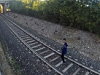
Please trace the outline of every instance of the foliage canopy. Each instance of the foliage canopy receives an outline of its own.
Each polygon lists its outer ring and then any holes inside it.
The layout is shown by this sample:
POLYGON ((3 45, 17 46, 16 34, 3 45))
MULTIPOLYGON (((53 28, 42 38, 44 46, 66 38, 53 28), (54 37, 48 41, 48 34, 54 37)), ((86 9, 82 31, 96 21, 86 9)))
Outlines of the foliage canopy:
POLYGON ((99 11, 100 6, 100 2, 96 0, 92 1, 94 0, 19 0, 21 1, 17 1, 11 4, 10 7, 12 10, 12 11, 27 15, 36 17, 50 21, 57 23, 59 23, 66 26, 69 26, 77 28, 84 30, 90 31, 91 32, 96 33, 100 35, 100 9, 99 11))

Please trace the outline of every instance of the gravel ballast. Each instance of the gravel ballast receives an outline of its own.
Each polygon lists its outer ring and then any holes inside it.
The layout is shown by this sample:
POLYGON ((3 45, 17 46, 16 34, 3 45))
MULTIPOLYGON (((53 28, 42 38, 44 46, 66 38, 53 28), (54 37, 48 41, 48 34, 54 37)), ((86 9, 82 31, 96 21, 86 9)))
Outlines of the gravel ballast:
POLYGON ((6 51, 8 55, 8 58, 11 60, 13 60, 12 64, 13 63, 12 67, 13 66, 14 67, 13 70, 16 74, 17 72, 17 75, 58 75, 54 70, 47 65, 41 60, 33 53, 24 45, 23 45, 19 39, 18 40, 14 34, 13 36, 13 34, 5 24, 4 22, 0 21, 0 28, 2 33, 0 33, 1 36, 2 34, 2 37, 5 41, 7 45, 7 49, 6 51))
POLYGON ((40 34, 41 34, 46 37, 47 37, 59 43, 63 44, 63 43, 62 39, 65 38, 67 39, 67 42, 70 48, 76 48, 74 49, 80 52, 80 54, 81 54, 87 57, 89 57, 95 60, 100 60, 100 38, 95 35, 94 34, 79 30, 68 27, 66 27, 52 23, 42 20, 37 19, 33 17, 26 16, 14 13, 9 13, 8 15, 12 18, 17 22, 23 25, 36 31, 40 34))
POLYGON ((52 23, 44 21, 45 20, 40 20, 33 17, 26 16, 18 14, 12 13, 8 13, 10 14, 6 14, 10 17, 19 25, 32 34, 40 39, 40 40, 49 45, 56 50, 59 50, 57 51, 61 52, 59 51, 62 45, 63 43, 62 39, 65 38, 67 39, 67 42, 69 46, 67 55, 68 57, 71 56, 70 58, 74 60, 78 59, 77 63, 78 62, 88 67, 92 67, 94 69, 99 72, 100 70, 100 58, 99 60, 100 55, 98 54, 100 54, 99 49, 100 51, 100 38, 95 35, 94 34, 79 30, 68 27, 66 27, 52 23))

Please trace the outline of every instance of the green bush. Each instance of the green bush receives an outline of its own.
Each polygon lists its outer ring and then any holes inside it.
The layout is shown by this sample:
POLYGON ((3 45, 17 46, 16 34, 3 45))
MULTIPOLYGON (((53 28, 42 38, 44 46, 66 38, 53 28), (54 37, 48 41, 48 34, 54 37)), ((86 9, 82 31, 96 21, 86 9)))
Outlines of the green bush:
POLYGON ((99 2, 95 3, 97 2, 90 2, 93 3, 89 5, 91 6, 86 6, 87 3, 88 5, 90 1, 88 0, 87 2, 87 0, 84 2, 80 1, 82 2, 79 2, 75 0, 76 1, 72 0, 54 0, 37 2, 37 0, 32 1, 31 3, 31 0, 29 4, 21 2, 22 1, 17 1, 11 4, 10 7, 13 12, 15 12, 27 15, 36 17, 38 18, 47 20, 53 22, 61 24, 67 26, 69 26, 84 30, 92 32, 100 35, 100 12, 99 14, 100 10, 98 8, 100 7, 99 4, 99 2), (36 5, 34 3, 35 1, 36 5), (29 8, 26 8, 27 7, 29 8))

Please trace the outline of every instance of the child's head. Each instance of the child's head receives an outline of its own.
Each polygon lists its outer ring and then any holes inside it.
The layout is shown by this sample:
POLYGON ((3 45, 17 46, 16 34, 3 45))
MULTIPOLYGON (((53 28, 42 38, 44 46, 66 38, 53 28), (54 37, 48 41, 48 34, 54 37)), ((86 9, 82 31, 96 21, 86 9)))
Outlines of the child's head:
POLYGON ((66 40, 66 38, 63 38, 63 40, 66 40))
POLYGON ((66 42, 66 38, 63 38, 63 41, 66 42))
POLYGON ((63 38, 64 45, 67 46, 68 46, 67 41, 66 43, 66 38, 63 38))

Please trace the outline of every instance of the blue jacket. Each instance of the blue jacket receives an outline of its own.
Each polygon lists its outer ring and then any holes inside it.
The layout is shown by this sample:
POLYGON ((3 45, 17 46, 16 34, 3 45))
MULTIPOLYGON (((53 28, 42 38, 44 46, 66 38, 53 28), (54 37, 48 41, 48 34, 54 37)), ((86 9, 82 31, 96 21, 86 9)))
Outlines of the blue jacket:
POLYGON ((61 48, 62 52, 62 54, 66 54, 67 52, 67 45, 68 47, 67 43, 64 43, 63 47, 61 48))

